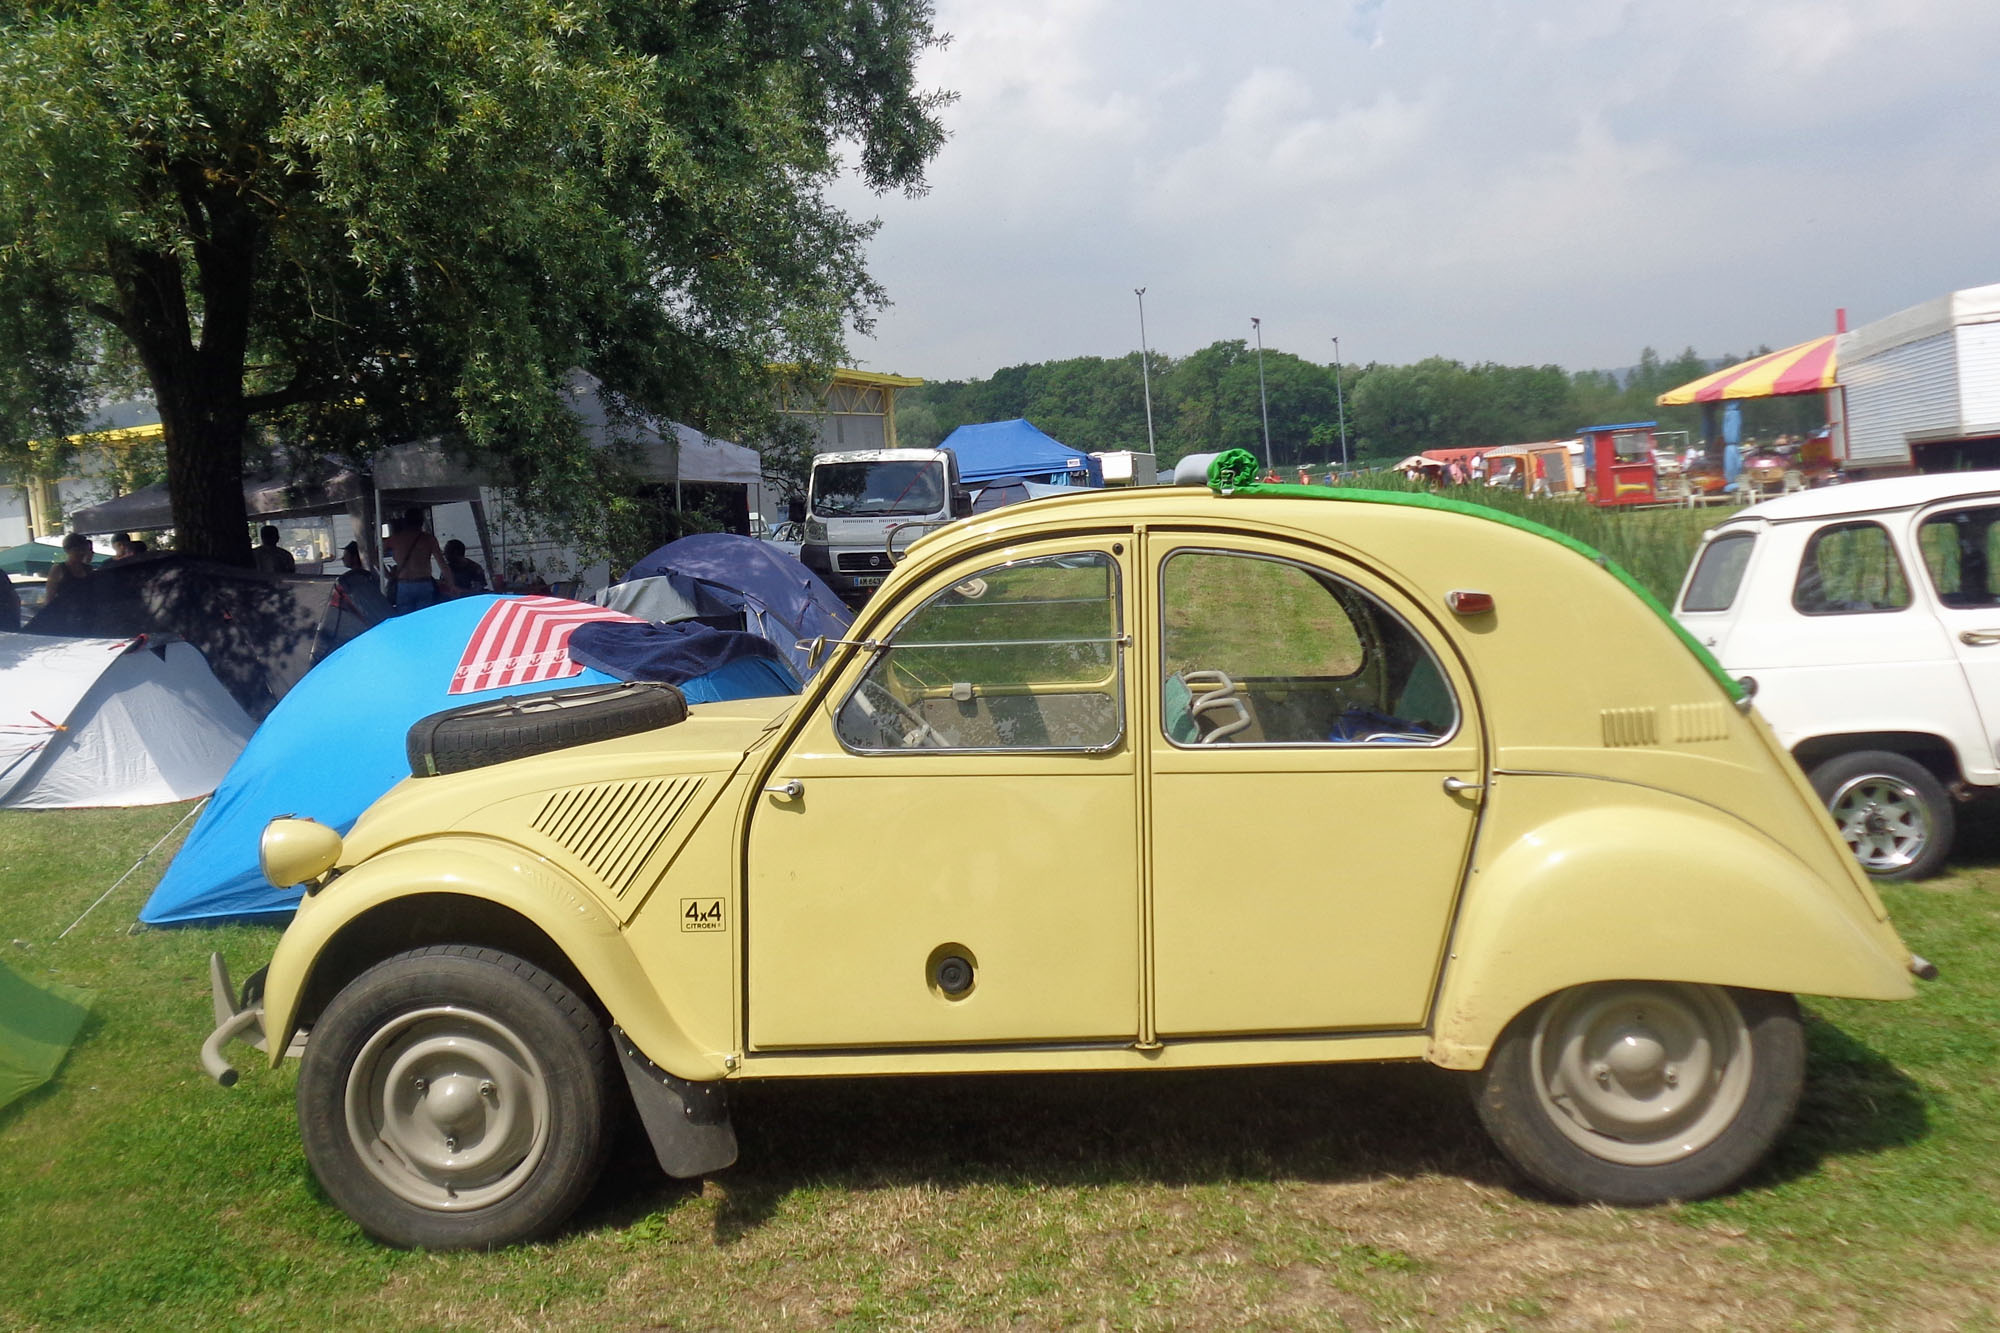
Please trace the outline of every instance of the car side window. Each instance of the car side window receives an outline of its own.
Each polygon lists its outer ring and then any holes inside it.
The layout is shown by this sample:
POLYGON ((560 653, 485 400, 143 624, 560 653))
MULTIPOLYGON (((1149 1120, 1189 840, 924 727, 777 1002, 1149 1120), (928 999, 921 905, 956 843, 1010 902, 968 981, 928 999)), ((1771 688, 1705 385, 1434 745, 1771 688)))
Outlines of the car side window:
POLYGON ((1918 543, 1926 569, 1940 602, 1947 607, 1986 608, 2000 605, 2000 507, 1986 506, 1940 512, 1925 519, 1919 528, 1918 543))
POLYGON ((1681 609, 1687 612, 1721 612, 1729 609, 1741 585, 1756 538, 1752 532, 1732 532, 1719 535, 1706 544, 1702 551, 1683 598, 1681 609))
POLYGON ((1161 680, 1164 734, 1176 745, 1420 745, 1436 743, 1457 729, 1456 698, 1432 650, 1408 624, 1366 591, 1323 570, 1283 559, 1229 551, 1188 550, 1172 553, 1161 565, 1161 680))
POLYGON ((1803 614, 1817 615, 1893 612, 1909 607, 1911 599, 1908 582, 1888 531, 1876 522, 1832 523, 1817 530, 1807 543, 1795 582, 1792 604, 1803 614))
POLYGON ((853 752, 960 751, 1104 751, 1116 746, 1123 734, 1124 702, 1120 577, 1116 561, 1103 551, 1083 551, 989 566, 930 597, 896 627, 838 711, 835 728, 842 745, 853 752))

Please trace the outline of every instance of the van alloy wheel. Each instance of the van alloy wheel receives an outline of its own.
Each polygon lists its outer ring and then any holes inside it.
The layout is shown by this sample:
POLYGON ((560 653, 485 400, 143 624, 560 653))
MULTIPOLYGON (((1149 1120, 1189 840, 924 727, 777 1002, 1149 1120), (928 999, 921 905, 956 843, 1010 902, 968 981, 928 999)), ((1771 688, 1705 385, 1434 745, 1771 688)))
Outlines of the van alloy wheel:
POLYGON ((1915 789, 1907 782, 1885 775, 1866 774, 1844 782, 1829 799, 1829 810, 1850 848, 1870 874, 1886 874, 1904 870, 1921 856, 1930 838, 1926 808, 1915 789))
POLYGON ((1955 836, 1955 817, 1950 797, 1937 777, 1924 765, 1902 754, 1886 751, 1861 751, 1831 758, 1813 769, 1810 778, 1844 840, 1869 875, 1886 880, 1919 879, 1940 869, 1955 836))

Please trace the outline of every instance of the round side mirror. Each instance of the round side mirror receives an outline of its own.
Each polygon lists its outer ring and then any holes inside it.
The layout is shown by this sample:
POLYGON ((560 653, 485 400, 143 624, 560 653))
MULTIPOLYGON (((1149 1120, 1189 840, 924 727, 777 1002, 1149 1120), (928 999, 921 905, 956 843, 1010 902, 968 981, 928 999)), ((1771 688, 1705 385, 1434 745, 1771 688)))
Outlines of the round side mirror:
POLYGON ((825 658, 827 649, 827 639, 823 634, 809 640, 803 639, 797 641, 795 647, 806 653, 808 671, 816 671, 825 658))

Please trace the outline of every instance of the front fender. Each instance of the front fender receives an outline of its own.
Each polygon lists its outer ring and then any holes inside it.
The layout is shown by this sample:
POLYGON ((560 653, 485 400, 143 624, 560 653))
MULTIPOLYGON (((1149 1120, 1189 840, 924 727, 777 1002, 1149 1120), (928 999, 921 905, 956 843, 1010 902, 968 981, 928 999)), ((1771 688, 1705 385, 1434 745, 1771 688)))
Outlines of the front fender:
MULTIPOLYGON (((275 1066, 298 1027, 301 1001, 327 957, 357 957, 346 945, 357 945, 365 966, 421 942, 406 939, 356 940, 351 932, 394 931, 396 915, 372 915, 402 900, 439 895, 459 896, 506 908, 545 934, 635 1044, 653 1062, 684 1080, 705 1081, 725 1075, 724 1054, 701 1050, 666 1008, 612 915, 574 879, 544 861, 501 841, 452 835, 401 845, 367 859, 306 899, 280 941, 269 968, 264 991, 265 1025, 275 1066)), ((336 989, 350 978, 331 978, 336 989)))
POLYGON ((1627 979, 1685 981, 1783 992, 1885 999, 1912 995, 1908 950, 1855 884, 1825 880, 1777 843, 1724 811, 1657 790, 1580 778, 1513 775, 1499 781, 1441 984, 1429 1059, 1448 1068, 1479 1069, 1506 1023, 1537 999, 1573 985, 1627 979))

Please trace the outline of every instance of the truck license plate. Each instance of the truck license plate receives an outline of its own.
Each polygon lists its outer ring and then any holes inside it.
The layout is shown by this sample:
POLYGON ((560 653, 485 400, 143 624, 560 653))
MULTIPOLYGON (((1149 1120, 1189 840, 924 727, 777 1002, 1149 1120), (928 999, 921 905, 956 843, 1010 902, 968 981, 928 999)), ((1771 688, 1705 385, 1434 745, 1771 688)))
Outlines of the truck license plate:
POLYGON ((870 587, 879 585, 884 582, 886 575, 876 574, 874 575, 858 575, 853 577, 853 584, 858 587, 870 587))

